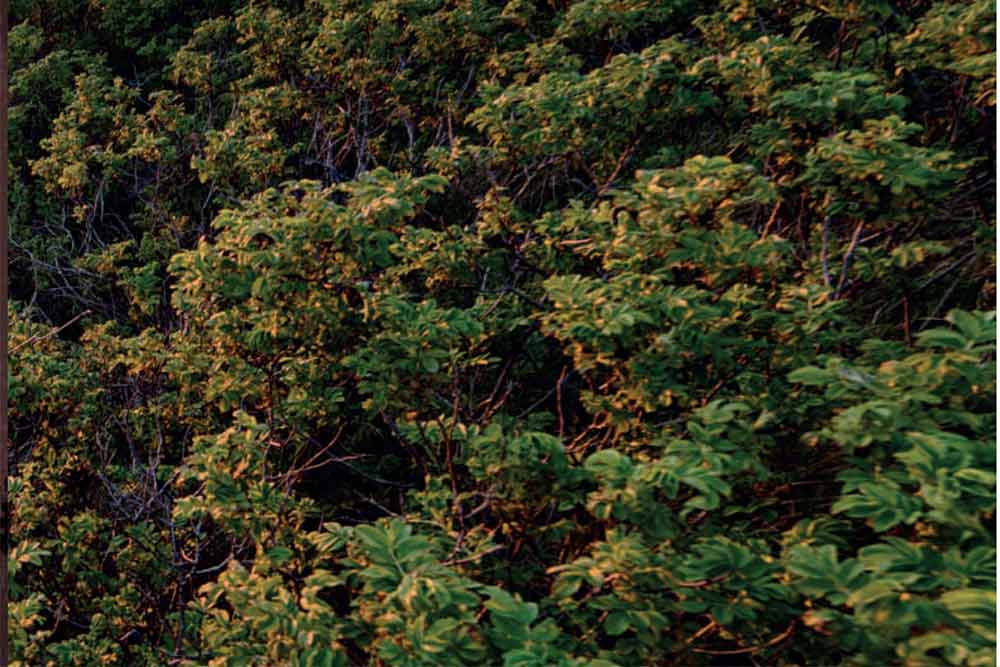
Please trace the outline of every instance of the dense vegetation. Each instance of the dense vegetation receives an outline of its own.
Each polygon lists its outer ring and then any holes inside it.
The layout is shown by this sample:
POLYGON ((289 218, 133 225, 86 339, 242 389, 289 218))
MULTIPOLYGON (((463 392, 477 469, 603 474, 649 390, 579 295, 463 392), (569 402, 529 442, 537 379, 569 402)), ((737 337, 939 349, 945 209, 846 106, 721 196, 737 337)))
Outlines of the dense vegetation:
POLYGON ((995 4, 987 0, 270 0, 12 0, 11 210, 12 214, 13 651, 17 666, 618 667, 738 665, 979 666, 995 664, 995 4))

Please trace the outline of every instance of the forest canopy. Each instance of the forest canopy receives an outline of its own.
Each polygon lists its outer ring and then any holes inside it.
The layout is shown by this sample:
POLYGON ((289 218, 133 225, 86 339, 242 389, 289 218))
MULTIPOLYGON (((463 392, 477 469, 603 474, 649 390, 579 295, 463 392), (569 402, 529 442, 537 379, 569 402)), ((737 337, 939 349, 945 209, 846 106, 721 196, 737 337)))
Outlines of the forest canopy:
POLYGON ((996 4, 986 0, 10 0, 12 656, 17 667, 720 667, 724 666, 987 667, 996 661, 996 139, 996 4))

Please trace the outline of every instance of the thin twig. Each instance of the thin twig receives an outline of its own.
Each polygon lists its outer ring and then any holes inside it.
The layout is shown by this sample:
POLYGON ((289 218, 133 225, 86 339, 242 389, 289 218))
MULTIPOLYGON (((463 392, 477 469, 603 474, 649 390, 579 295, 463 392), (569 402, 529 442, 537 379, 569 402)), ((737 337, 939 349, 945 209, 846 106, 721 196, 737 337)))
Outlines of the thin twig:
POLYGON ((697 631, 697 632, 685 641, 686 645, 690 645, 703 636, 713 631, 719 627, 715 620, 713 619, 708 624, 697 631))
POLYGON ((837 301, 846 283, 851 261, 859 240, 864 223, 860 221, 855 228, 850 245, 845 255, 837 287, 832 298, 837 301))
POLYGON ((92 311, 88 309, 74 317, 59 327, 50 331, 44 335, 40 336, 34 336, 13 347, 10 351, 12 353, 16 352, 25 347, 31 344, 52 338, 82 318, 92 314, 92 311))
POLYGON ((692 652, 714 655, 726 655, 751 654, 757 653, 765 649, 773 646, 785 640, 793 634, 796 626, 796 622, 794 619, 782 633, 765 643, 757 646, 728 650, 717 650, 692 648, 692 652))
POLYGON ((453 565, 465 564, 478 561, 487 556, 507 548, 503 545, 497 545, 478 554, 464 558, 455 560, 449 560, 442 563, 442 565, 448 566, 453 565))
POLYGON ((824 219, 823 228, 821 254, 822 271, 825 284, 828 288, 832 287, 832 283, 829 271, 828 260, 828 248, 829 228, 830 220, 828 216, 824 219))
POLYGON ((778 213, 782 204, 780 199, 775 205, 769 218, 762 232, 761 237, 762 239, 767 237, 770 230, 777 218, 778 213))

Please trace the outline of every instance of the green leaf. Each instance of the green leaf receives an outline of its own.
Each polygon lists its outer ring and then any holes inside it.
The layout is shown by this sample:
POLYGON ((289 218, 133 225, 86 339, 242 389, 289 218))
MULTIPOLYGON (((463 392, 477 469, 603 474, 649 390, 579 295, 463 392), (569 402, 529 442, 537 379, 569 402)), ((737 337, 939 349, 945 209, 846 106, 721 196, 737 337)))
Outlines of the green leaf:
POLYGON ((613 611, 607 617, 604 622, 605 631, 611 636, 618 636, 624 634, 630 627, 629 613, 622 611, 613 611))

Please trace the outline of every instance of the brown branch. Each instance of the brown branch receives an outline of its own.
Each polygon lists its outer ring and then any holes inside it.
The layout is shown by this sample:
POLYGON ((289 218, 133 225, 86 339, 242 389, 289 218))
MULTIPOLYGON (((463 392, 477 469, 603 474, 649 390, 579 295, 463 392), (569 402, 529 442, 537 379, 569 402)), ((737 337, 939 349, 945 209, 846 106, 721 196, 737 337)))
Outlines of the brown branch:
POLYGON ((626 148, 620 157, 613 171, 606 181, 597 189, 596 196, 601 197, 614 182, 617 178, 620 172, 634 152, 639 143, 639 139, 635 138, 626 148))
POLYGON ((788 639, 794 632, 796 625, 794 618, 785 631, 763 644, 757 646, 728 650, 719 650, 692 648, 693 652, 712 655, 727 655, 754 654, 776 645, 788 639))
POLYGON ((675 585, 686 588, 703 588, 712 584, 721 582, 732 576, 732 572, 727 572, 727 573, 711 578, 688 582, 684 581, 676 582, 675 585))
POLYGON ((74 317, 59 327, 50 331, 44 335, 40 336, 34 336, 13 347, 9 352, 13 353, 31 344, 52 338, 84 317, 93 313, 89 309, 74 317))
POLYGON ((686 640, 685 644, 689 645, 693 643, 703 636, 714 631, 719 627, 716 621, 713 619, 705 626, 697 631, 696 633, 686 640))
POLYGON ((779 200, 776 204, 763 230, 761 235, 761 239, 765 238, 769 235, 770 230, 777 218, 778 213, 783 202, 779 200))

